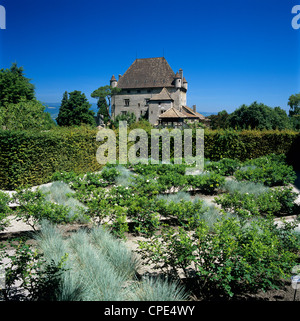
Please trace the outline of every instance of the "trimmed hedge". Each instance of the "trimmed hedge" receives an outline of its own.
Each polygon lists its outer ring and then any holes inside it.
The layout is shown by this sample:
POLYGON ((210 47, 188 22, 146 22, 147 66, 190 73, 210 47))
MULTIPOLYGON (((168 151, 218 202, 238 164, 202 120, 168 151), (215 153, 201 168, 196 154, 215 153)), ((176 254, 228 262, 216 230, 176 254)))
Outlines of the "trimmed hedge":
POLYGON ((205 141, 205 146, 204 153, 206 158, 215 161, 225 158, 237 159, 243 161, 267 155, 272 153, 279 154, 292 154, 293 150, 295 159, 297 148, 296 140, 299 142, 300 134, 299 132, 288 130, 281 131, 277 130, 267 130, 263 131, 257 130, 245 130, 241 131, 225 130, 215 130, 213 131, 206 131, 204 139, 205 141))
POLYGON ((98 146, 96 139, 97 130, 92 130, 87 127, 69 128, 57 128, 54 130, 40 132, 22 131, 0 131, 0 188, 8 190, 27 185, 32 186, 49 182, 54 172, 59 171, 73 171, 80 173, 99 170, 101 167, 97 162, 95 157, 98 146))
MULTIPOLYGON (((96 139, 97 130, 84 126, 76 128, 56 128, 52 130, 40 132, 20 131, 0 131, 0 189, 13 189, 26 185, 33 186, 49 182, 53 173, 58 171, 63 172, 73 171, 79 174, 100 170, 102 166, 96 161, 96 152, 100 144, 96 139)), ((300 133, 288 130, 284 131, 274 130, 263 131, 251 130, 238 131, 230 130, 205 130, 204 140, 205 144, 204 155, 212 161, 228 158, 243 160, 260 157, 271 153, 288 155, 289 164, 298 165, 300 133)))

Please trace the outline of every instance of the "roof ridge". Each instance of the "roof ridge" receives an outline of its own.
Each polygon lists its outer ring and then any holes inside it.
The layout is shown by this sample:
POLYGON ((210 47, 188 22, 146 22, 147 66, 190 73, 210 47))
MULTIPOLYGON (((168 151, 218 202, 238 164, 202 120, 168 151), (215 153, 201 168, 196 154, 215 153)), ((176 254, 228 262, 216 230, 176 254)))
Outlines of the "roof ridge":
POLYGON ((120 88, 153 88, 174 87, 174 72, 164 57, 157 57, 153 58, 139 58, 135 59, 119 81, 117 86, 120 88))

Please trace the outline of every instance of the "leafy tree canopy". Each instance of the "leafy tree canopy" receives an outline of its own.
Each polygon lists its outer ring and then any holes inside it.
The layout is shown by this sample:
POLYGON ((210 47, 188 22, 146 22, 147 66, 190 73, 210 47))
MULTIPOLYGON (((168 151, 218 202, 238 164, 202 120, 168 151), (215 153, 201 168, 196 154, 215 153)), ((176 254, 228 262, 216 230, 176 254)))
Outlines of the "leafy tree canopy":
POLYGON ((17 63, 13 63, 9 69, 0 69, 0 107, 12 103, 16 104, 23 100, 35 100, 34 85, 30 83, 30 79, 26 78, 24 75, 22 67, 17 67, 17 63))
POLYGON ((94 117, 94 112, 90 109, 91 105, 88 101, 84 93, 76 90, 68 94, 66 91, 63 95, 62 101, 57 119, 57 124, 60 126, 78 126, 82 124, 87 124, 92 126, 96 125, 94 117))
POLYGON ((0 69, 0 124, 1 128, 10 130, 25 129, 48 129, 56 125, 55 123, 51 118, 50 114, 45 112, 45 107, 41 102, 37 101, 35 96, 34 85, 30 83, 30 79, 26 78, 24 75, 22 67, 18 67, 16 63, 13 63, 9 69, 0 69))
POLYGON ((300 115, 300 93, 296 94, 289 97, 288 104, 290 107, 289 115, 292 116, 296 115, 300 115))
POLYGON ((225 128, 229 127, 228 120, 229 115, 226 110, 224 110, 220 112, 219 111, 217 115, 210 115, 208 118, 211 120, 210 125, 212 129, 225 128))
POLYGON ((130 112, 129 112, 125 114, 120 114, 116 116, 115 120, 111 122, 111 125, 116 128, 120 127, 119 126, 119 122, 122 121, 126 121, 128 126, 129 126, 135 123, 136 121, 136 117, 134 113, 130 112))
POLYGON ((228 118, 228 122, 229 126, 233 128, 244 129, 281 129, 286 129, 291 128, 291 124, 287 114, 284 110, 279 107, 272 108, 261 103, 255 102, 248 106, 244 105, 234 111, 228 118))
POLYGON ((94 98, 98 99, 97 105, 99 110, 98 113, 106 125, 109 120, 110 120, 111 116, 111 96, 121 91, 121 89, 116 87, 114 88, 108 85, 97 88, 91 95, 91 97, 94 98))

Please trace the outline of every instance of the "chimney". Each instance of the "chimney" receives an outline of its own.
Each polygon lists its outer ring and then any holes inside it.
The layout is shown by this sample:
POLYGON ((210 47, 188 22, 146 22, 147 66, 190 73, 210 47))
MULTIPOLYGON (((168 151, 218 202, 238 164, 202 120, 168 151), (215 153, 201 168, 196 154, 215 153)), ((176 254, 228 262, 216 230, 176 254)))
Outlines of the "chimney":
POLYGON ((180 78, 183 79, 183 71, 180 67, 179 72, 180 78))
POLYGON ((193 105, 192 108, 195 113, 196 111, 196 105, 193 105))

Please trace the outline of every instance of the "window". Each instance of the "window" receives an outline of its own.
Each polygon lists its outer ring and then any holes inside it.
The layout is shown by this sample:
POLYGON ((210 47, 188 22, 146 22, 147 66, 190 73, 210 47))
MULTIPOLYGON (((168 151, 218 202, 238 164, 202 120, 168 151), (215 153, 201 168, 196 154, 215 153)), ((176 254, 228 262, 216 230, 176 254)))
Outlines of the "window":
POLYGON ((130 90, 127 90, 127 93, 130 93, 130 90))
POLYGON ((123 115, 126 115, 127 113, 127 111, 121 111, 122 116, 123 115))
POLYGON ((147 93, 151 93, 151 89, 149 89, 148 88, 147 93))
POLYGON ((124 99, 124 106, 128 107, 130 103, 130 99, 124 99))
POLYGON ((148 105, 150 100, 150 98, 145 98, 145 104, 148 105))
POLYGON ((141 93, 141 90, 137 90, 137 93, 141 93))
POLYGON ((140 107, 140 103, 138 103, 138 107, 140 107))

